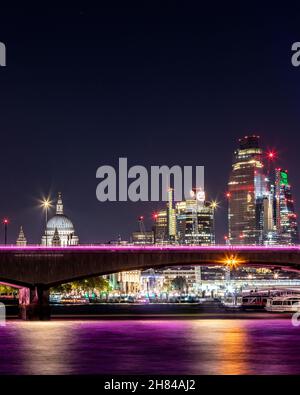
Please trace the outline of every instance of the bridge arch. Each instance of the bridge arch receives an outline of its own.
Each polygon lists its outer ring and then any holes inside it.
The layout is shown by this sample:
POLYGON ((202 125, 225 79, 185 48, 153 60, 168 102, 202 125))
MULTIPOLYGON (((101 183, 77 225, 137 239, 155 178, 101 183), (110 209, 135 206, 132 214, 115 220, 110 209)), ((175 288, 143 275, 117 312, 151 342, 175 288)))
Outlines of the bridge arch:
POLYGON ((243 246, 233 247, 227 246, 191 247, 167 246, 163 247, 151 246, 147 247, 127 246, 89 246, 67 247, 43 247, 39 246, 17 247, 0 247, 0 281, 22 288, 21 294, 23 317, 44 317, 49 318, 48 304, 49 288, 56 285, 95 276, 125 271, 177 266, 188 266, 197 265, 206 266, 226 264, 227 260, 232 261, 233 257, 242 265, 253 267, 264 267, 277 268, 290 271, 300 271, 300 247, 257 247, 243 246))

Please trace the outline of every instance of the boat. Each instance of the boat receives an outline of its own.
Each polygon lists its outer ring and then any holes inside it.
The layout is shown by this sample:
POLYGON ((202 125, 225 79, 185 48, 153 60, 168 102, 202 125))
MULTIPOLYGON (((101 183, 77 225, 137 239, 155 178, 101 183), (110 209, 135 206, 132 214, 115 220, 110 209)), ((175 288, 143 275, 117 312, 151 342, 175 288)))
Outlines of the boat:
POLYGON ((80 297, 76 296, 77 297, 71 296, 73 297, 62 297, 60 301, 61 304, 89 304, 89 299, 88 299, 84 297, 80 297))
POLYGON ((267 297, 266 295, 258 294, 250 294, 246 296, 243 296, 242 299, 241 308, 244 310, 263 310, 265 307, 267 303, 267 297))
POLYGON ((233 310, 240 309, 242 305, 242 297, 238 296, 228 296, 226 297, 225 297, 221 304, 227 310, 233 310))
POLYGON ((267 299, 267 303, 266 304, 265 309, 270 312, 300 312, 300 296, 294 295, 295 296, 290 295, 289 296, 285 296, 270 298, 267 299))
POLYGON ((264 310, 267 304, 268 299, 279 298, 283 298, 291 296, 294 297, 300 297, 299 290, 287 289, 266 289, 260 290, 250 291, 250 293, 244 294, 242 298, 242 304, 241 308, 244 310, 264 310))

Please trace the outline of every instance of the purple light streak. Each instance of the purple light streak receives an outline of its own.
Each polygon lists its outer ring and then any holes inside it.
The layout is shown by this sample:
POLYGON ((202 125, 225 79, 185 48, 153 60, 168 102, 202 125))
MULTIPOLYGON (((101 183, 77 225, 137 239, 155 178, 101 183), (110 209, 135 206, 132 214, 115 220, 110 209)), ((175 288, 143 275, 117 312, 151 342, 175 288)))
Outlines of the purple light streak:
POLYGON ((237 245, 233 246, 227 245, 201 246, 176 246, 172 245, 158 246, 146 246, 128 245, 124 246, 116 245, 82 245, 76 246, 58 247, 35 245, 24 246, 8 245, 0 245, 0 252, 9 251, 25 251, 29 252, 38 251, 50 251, 73 252, 77 252, 82 251, 86 252, 93 251, 97 252, 106 251, 121 251, 125 252, 138 251, 147 251, 151 252, 162 251, 176 251, 180 252, 197 251, 201 252, 210 251, 259 251, 264 252, 271 251, 283 251, 296 252, 300 251, 300 245, 294 246, 263 246, 241 245, 237 245))

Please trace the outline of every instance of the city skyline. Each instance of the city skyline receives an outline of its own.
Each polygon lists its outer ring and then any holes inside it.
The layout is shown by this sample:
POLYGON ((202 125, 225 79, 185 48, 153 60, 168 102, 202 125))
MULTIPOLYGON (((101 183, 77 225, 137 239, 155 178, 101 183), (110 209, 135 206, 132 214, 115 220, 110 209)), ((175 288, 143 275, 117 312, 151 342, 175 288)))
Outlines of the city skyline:
MULTIPOLYGON (((94 243, 98 244, 105 243, 110 243, 124 241, 130 242, 134 241, 134 233, 137 238, 136 243, 143 243, 143 241, 138 241, 139 236, 143 238, 142 234, 149 234, 149 238, 146 244, 157 243, 155 231, 157 220, 164 221, 165 228, 163 237, 159 238, 159 243, 170 243, 174 242, 182 244, 180 233, 177 235, 177 228, 181 226, 180 223, 182 220, 177 223, 177 216, 180 215, 180 211, 182 211, 181 218, 185 218, 184 210, 190 206, 190 215, 190 221, 193 219, 193 209, 191 205, 193 200, 197 201, 196 192, 193 192, 190 203, 185 199, 181 202, 174 201, 174 197, 172 193, 170 202, 155 202, 158 207, 156 211, 147 212, 147 205, 153 204, 153 202, 144 203, 144 211, 141 216, 132 219, 132 226, 128 233, 129 234, 121 235, 119 231, 114 234, 112 238, 103 240, 97 239, 84 241, 82 244, 87 244, 94 243), (167 206, 173 204, 174 208, 173 210, 176 217, 174 225, 175 226, 174 231, 170 227, 170 214, 167 206), (174 239, 169 237, 172 232, 174 233, 174 239), (165 220, 161 218, 165 216, 165 220), (150 234, 153 230, 153 235, 150 234), (138 234, 140 231, 140 236, 138 234)), ((271 151, 264 149, 256 139, 260 140, 260 136, 248 134, 250 135, 236 140, 240 144, 244 144, 243 149, 240 148, 241 158, 245 157, 243 153, 253 150, 248 144, 253 144, 252 139, 254 142, 254 163, 258 162, 258 165, 254 165, 253 169, 258 168, 254 172, 253 181, 251 181, 250 172, 247 178, 248 182, 247 191, 245 189, 245 203, 247 203, 247 199, 249 199, 249 189, 257 192, 262 199, 260 205, 262 206, 260 215, 265 216, 263 199, 266 198, 269 193, 273 194, 274 204, 268 211, 274 211, 274 227, 278 222, 278 213, 276 221, 276 213, 278 209, 275 202, 276 194, 281 192, 275 192, 276 186, 276 182, 275 177, 279 181, 278 177, 286 177, 285 182, 284 183, 288 185, 289 189, 284 193, 292 199, 287 171, 277 166, 278 156, 278 152, 273 149, 271 151), (256 191, 255 187, 250 182, 254 183, 254 178, 256 184, 258 183, 257 178, 257 171, 261 172, 260 176, 262 179, 259 183, 259 191, 256 191), (272 188, 274 188, 273 193, 272 188)), ((230 237, 230 216, 232 216, 232 208, 230 213, 230 207, 234 199, 233 199, 231 183, 235 184, 231 171, 231 176, 229 172, 229 183, 228 187, 219 201, 212 198, 203 191, 203 201, 207 207, 211 207, 212 210, 210 214, 212 222, 209 226, 207 235, 208 239, 205 241, 200 242, 200 244, 226 244, 227 242, 235 244, 264 244, 263 240, 259 240, 259 238, 253 234, 256 225, 257 236, 262 230, 258 230, 267 226, 263 223, 267 220, 257 218, 256 208, 255 204, 252 211, 254 216, 249 225, 250 239, 240 236, 248 231, 246 223, 238 230, 236 235, 237 241, 234 241, 234 238, 230 237), (218 211, 225 208, 226 216, 228 219, 226 231, 224 235, 220 236, 220 215, 218 218, 218 211), (251 241, 251 237, 254 237, 256 241, 251 241), (257 221, 261 222, 260 224, 256 224, 257 221), (219 228, 215 225, 219 223, 219 228)), ((42 224, 42 244, 51 246, 53 235, 61 225, 64 229, 68 225, 70 229, 63 230, 62 242, 58 241, 63 245, 69 245, 69 236, 66 235, 66 231, 70 233, 70 237, 75 237, 71 244, 78 245, 78 237, 75 235, 73 225, 69 218, 64 215, 64 206, 62 200, 62 195, 59 191, 57 199, 50 195, 45 196, 40 200, 37 206, 42 216, 41 220, 42 224), (49 242, 45 234, 45 228, 44 215, 47 210, 48 223, 51 224, 49 229, 47 232, 49 235, 49 242), (59 221, 54 224, 56 216, 55 215, 55 211, 58 216, 59 221), (60 217, 65 218, 62 223, 60 217)), ((27 224, 18 224, 18 238, 17 236, 13 239, 10 228, 11 226, 11 218, 5 216, 2 221, 2 224, 8 234, 8 236, 3 233, 3 238, 7 237, 7 244, 14 244, 21 235, 21 239, 25 237, 28 244, 39 244, 41 240, 33 240, 30 234, 26 233, 27 224)), ((198 242, 194 240, 195 235, 191 235, 195 233, 194 225, 191 224, 190 232, 191 234, 189 241, 183 242, 189 244, 199 244, 199 240, 198 242)), ((238 201, 237 210, 238 215, 241 216, 243 208, 239 197, 238 201)), ((295 219, 297 216, 297 210, 294 212, 294 200, 289 200, 292 202, 291 213, 295 213, 295 219)), ((266 244, 282 244, 278 241, 268 242, 266 244)), ((236 166, 240 167, 239 162, 234 162, 233 165, 234 170, 236 166)), ((294 244, 298 242, 298 236, 295 236, 294 244)), ((287 201, 286 197, 282 197, 281 201, 287 201)), ((272 225, 268 232, 273 233, 272 225)), ((234 151, 235 156, 240 151, 234 151)), ((80 232, 80 223, 76 228, 78 228, 80 232)), ((283 241, 283 245, 289 242, 283 241)), ((185 232, 183 227, 181 233, 185 232)), ((242 191, 246 188, 242 186, 242 191)), ((297 220, 295 224, 297 229, 297 220)), ((251 164, 251 156, 249 160, 251 164)), ((241 161, 245 159, 237 159, 241 161)), ((74 216, 76 219, 76 212, 74 216)))
MULTIPOLYGON (((255 10, 229 6, 217 15, 209 4, 194 14, 179 7, 161 8, 159 13, 149 5, 140 5, 135 8, 104 6, 61 6, 59 12, 47 6, 37 19, 38 10, 27 6, 14 9, 7 5, 1 7, 0 24, 0 41, 5 43, 7 51, 7 66, 0 69, 0 92, 2 153, 0 171, 3 188, 0 197, 0 218, 7 216, 10 220, 8 239, 14 242, 22 224, 29 242, 38 241, 43 231, 43 214, 35 204, 35 200, 62 190, 68 212, 78 230, 81 243, 114 240, 118 234, 127 239, 135 226, 139 216, 144 214, 149 227, 152 213, 161 208, 159 204, 129 203, 99 203, 95 196, 97 181, 95 177, 96 169, 103 164, 116 164, 119 157, 128 157, 130 165, 205 165, 206 195, 221 202, 227 189, 227 178, 231 168, 232 149, 238 137, 251 133, 259 134, 268 149, 278 149, 279 167, 288 168, 293 182, 295 201, 300 201, 300 186, 297 181, 297 170, 300 166, 298 151, 298 112, 300 71, 291 64, 291 46, 298 38, 296 33, 298 25, 297 14, 273 7, 271 14, 261 6, 259 15, 255 10)), ((218 211, 216 219, 217 239, 221 240, 227 232, 227 208, 224 202, 218 211)))
POLYGON ((0 180, 0 376, 12 378, 24 390, 37 385, 21 378, 26 375, 39 379, 73 376, 78 389, 78 379, 85 378, 99 389, 138 392, 158 390, 185 392, 207 388, 215 388, 216 375, 251 377, 256 392, 259 384, 252 375, 267 375, 282 376, 300 374, 300 243, 299 234, 300 196, 299 114, 300 92, 300 3, 165 1, 117 1, 112 2, 28 3, 5 2, 0 8, 0 180))

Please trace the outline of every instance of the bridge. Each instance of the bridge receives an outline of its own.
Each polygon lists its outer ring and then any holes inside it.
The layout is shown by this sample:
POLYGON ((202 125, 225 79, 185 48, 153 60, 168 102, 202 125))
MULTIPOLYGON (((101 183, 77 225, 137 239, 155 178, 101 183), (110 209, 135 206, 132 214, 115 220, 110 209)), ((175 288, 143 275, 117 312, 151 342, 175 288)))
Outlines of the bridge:
POLYGON ((100 245, 94 246, 55 247, 35 246, 20 247, 16 246, 0 246, 0 282, 6 284, 19 287, 19 294, 20 314, 23 319, 50 319, 49 296, 49 289, 53 286, 81 279, 124 271, 137 270, 175 266, 196 265, 208 266, 213 265, 228 265, 233 267, 239 265, 275 268, 291 271, 300 271, 300 246, 206 246, 131 246, 100 245))

